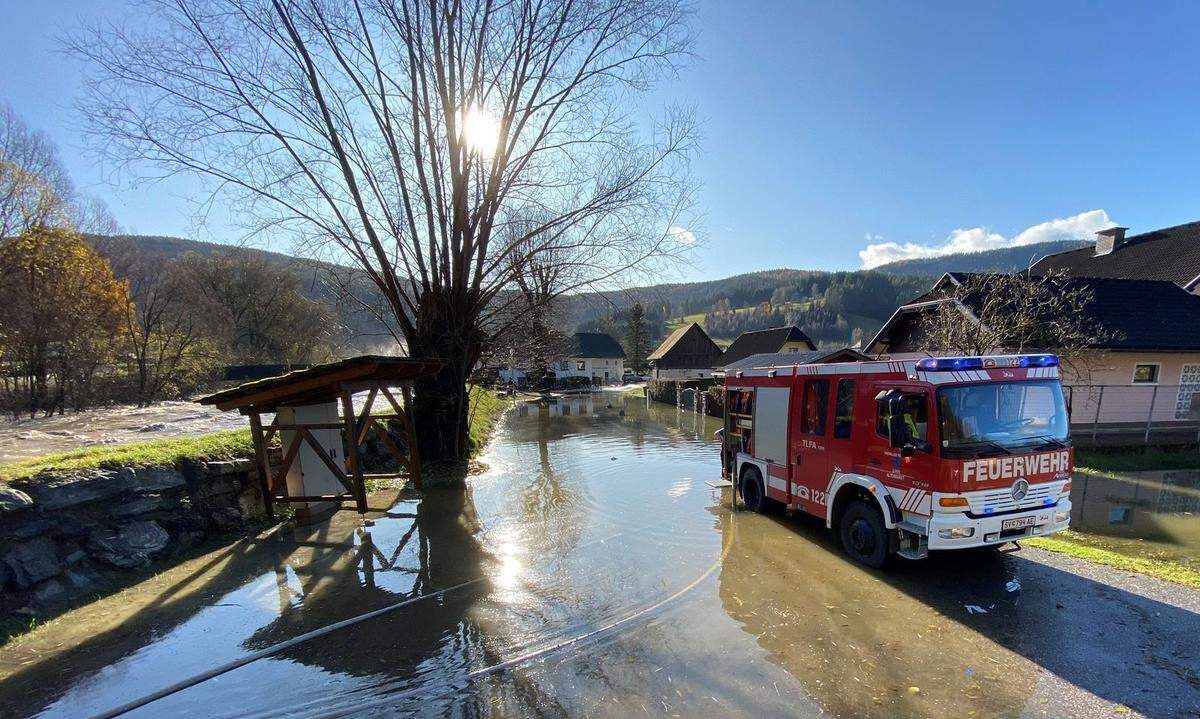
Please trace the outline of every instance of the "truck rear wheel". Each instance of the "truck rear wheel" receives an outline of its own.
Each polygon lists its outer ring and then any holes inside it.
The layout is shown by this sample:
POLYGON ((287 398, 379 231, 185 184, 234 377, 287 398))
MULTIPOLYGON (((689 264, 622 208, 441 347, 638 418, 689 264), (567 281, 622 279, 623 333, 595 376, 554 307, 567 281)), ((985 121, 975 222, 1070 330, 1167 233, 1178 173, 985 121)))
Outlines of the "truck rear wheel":
POLYGON ((764 512, 767 507, 767 500, 760 473, 757 468, 751 466, 742 473, 741 490, 743 501, 749 510, 760 513, 764 512))
POLYGON ((855 560, 872 568, 880 568, 888 558, 889 544, 886 528, 881 515, 877 508, 862 500, 855 500, 847 506, 839 521, 839 532, 844 551, 855 560))

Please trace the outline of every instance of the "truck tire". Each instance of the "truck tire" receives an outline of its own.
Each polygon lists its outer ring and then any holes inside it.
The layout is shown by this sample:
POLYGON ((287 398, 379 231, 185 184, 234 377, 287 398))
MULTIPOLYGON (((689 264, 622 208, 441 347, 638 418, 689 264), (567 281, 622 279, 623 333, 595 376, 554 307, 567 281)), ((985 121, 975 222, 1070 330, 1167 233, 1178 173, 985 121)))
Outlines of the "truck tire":
POLYGON ((867 566, 878 569, 885 563, 889 553, 889 540, 882 516, 876 507, 862 500, 855 500, 847 506, 839 521, 839 532, 844 551, 853 559, 867 566))
POLYGON ((768 506, 765 490, 759 470, 752 466, 744 470, 742 474, 741 491, 743 501, 749 510, 760 513, 764 512, 768 506))

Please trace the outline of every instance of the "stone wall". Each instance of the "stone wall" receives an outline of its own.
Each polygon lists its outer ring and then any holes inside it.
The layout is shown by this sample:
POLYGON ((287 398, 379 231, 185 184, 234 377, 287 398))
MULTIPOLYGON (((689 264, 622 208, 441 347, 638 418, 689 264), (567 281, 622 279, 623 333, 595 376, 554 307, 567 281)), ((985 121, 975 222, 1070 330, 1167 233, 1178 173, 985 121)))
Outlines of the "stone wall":
MULTIPOLYGON (((265 514, 258 472, 251 458, 230 461, 182 462, 174 466, 97 469, 42 473, 35 477, 0 484, 0 616, 51 616, 73 600, 101 593, 121 583, 121 575, 160 560, 167 561, 210 537, 240 533, 265 514)), ((397 464, 375 433, 369 434, 361 449, 364 466, 368 472, 396 471, 397 464)), ((394 444, 405 441, 393 422, 387 423, 394 444)), ((282 462, 278 446, 269 455, 273 467, 282 462)))
POLYGON ((177 554, 211 536, 239 530, 264 512, 257 474, 251 460, 186 462, 170 467, 98 469, 42 474, 36 477, 0 485, 0 613, 7 615, 47 616, 73 600, 103 592, 117 583, 120 574, 177 554))

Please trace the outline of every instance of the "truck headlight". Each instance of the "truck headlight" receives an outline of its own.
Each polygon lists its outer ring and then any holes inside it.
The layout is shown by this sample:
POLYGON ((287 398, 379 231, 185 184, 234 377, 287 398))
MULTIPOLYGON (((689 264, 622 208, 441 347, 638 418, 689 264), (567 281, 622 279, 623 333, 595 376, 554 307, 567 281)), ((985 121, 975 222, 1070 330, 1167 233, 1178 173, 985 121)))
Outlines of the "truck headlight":
POLYGON ((1055 523, 1062 523, 1068 521, 1069 517, 1069 512, 1055 512, 1055 523))
POLYGON ((945 539, 955 539, 972 537, 974 534, 974 527, 952 527, 954 528, 942 529, 938 532, 940 538, 945 539))

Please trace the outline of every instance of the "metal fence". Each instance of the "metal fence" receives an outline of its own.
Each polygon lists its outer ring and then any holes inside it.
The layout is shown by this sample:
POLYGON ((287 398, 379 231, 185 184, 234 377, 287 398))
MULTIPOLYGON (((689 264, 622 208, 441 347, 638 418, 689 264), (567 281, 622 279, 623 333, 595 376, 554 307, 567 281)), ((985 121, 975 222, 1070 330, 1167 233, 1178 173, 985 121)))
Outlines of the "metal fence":
POLYGON ((1100 445, 1135 444, 1180 444, 1200 442, 1200 384, 1166 385, 1147 384, 1143 385, 1077 385, 1064 387, 1071 418, 1072 436, 1076 443, 1100 445))

